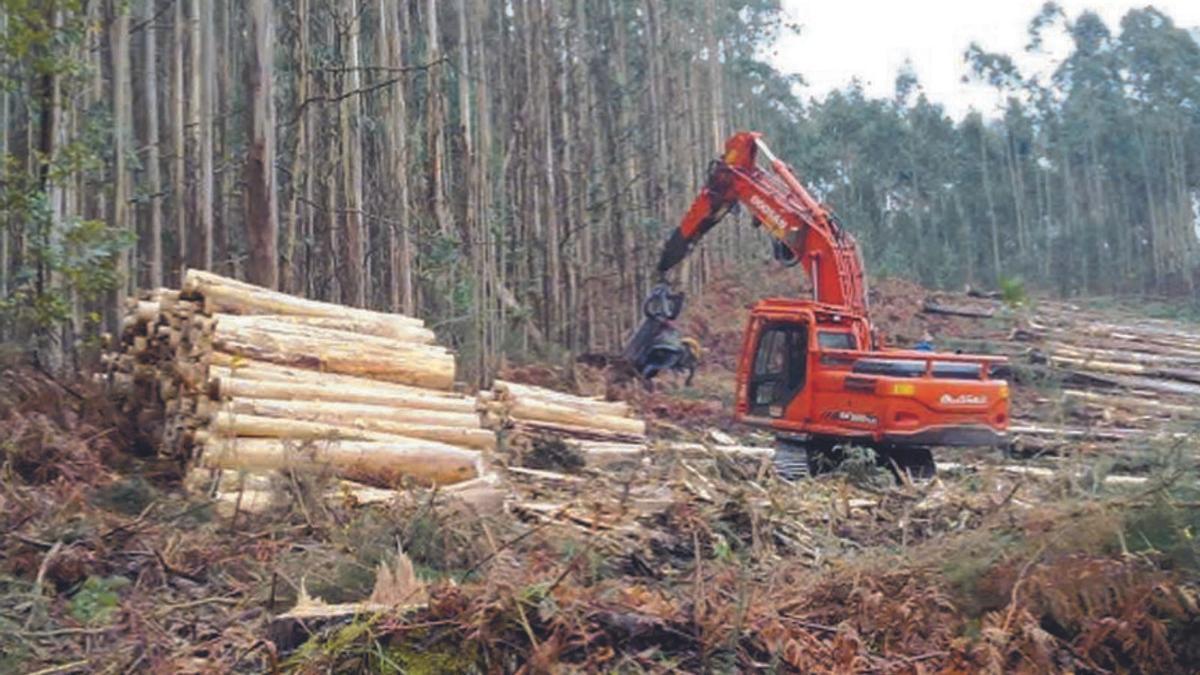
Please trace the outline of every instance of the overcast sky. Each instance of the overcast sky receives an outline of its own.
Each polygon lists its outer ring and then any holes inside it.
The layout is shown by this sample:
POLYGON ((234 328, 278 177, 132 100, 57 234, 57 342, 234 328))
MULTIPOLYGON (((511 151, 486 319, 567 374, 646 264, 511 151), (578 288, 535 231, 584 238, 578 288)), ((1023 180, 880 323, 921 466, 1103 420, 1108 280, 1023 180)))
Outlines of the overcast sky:
MULTIPOLYGON (((973 40, 988 50, 1020 55, 1028 41, 1026 27, 1045 0, 782 0, 789 21, 802 25, 798 35, 785 31, 771 57, 782 71, 802 74, 809 84, 802 91, 806 99, 843 87, 857 76, 870 95, 891 97, 897 70, 910 59, 927 96, 943 104, 951 115, 959 117, 972 107, 988 114, 994 111, 998 102, 997 93, 983 85, 961 83, 961 79, 968 71, 961 55, 973 40)), ((1152 3, 1123 0, 1059 0, 1072 19, 1087 8, 1097 11, 1116 34, 1121 16, 1131 8, 1151 4, 1172 17, 1177 25, 1190 28, 1200 25, 1200 0, 1158 0, 1152 3)), ((1044 61, 1021 55, 1022 70, 1045 69, 1044 61)), ((1066 48, 1065 39, 1047 43, 1047 52, 1061 54, 1066 48)))

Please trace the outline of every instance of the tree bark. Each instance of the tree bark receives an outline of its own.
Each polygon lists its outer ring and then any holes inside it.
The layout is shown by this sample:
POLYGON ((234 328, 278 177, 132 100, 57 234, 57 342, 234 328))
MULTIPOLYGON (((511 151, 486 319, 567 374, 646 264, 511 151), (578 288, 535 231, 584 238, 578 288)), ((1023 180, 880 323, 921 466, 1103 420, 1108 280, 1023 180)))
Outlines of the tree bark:
MULTIPOLYGON (((442 90, 440 66, 432 66, 428 74, 428 104, 426 134, 427 162, 427 189, 426 196, 436 229, 442 236, 450 236, 451 232, 446 203, 446 193, 442 175, 445 158, 444 129, 445 105, 444 94, 442 90)), ((425 10, 426 28, 426 62, 432 64, 441 60, 440 40, 437 11, 437 0, 426 0, 425 10)))
MULTIPOLYGON (((110 28, 110 41, 112 65, 113 161, 113 188, 112 225, 120 231, 129 231, 132 226, 129 208, 131 192, 126 157, 130 149, 130 140, 132 129, 130 94, 129 15, 122 3, 114 2, 112 6, 115 13, 110 28)), ((130 257, 137 248, 131 246, 131 253, 118 253, 118 264, 116 270, 119 284, 113 298, 112 312, 115 319, 120 314, 126 293, 131 289, 134 269, 130 264, 130 257)))
POLYGON ((464 429, 480 429, 480 420, 477 414, 366 404, 340 401, 288 399, 255 399, 235 397, 221 407, 230 413, 360 427, 387 433, 401 433, 397 430, 402 426, 426 425, 464 429))
POLYGON ((185 41, 187 30, 185 25, 182 0, 174 2, 172 36, 172 52, 170 78, 171 101, 170 130, 172 145, 171 167, 173 223, 177 246, 176 269, 180 283, 188 266, 189 234, 185 194, 186 188, 186 160, 187 152, 185 126, 186 122, 184 84, 185 41))
POLYGON ((303 444, 281 439, 238 439, 212 439, 206 445, 202 458, 203 465, 214 468, 254 471, 273 470, 330 471, 340 476, 372 485, 391 487, 408 478, 424 484, 448 485, 476 477, 480 453, 431 441, 417 440, 402 442, 338 441, 321 441, 303 444))
MULTIPOLYGON (((365 404, 373 406, 447 412, 472 417, 478 427, 478 418, 475 414, 475 402, 467 397, 453 398, 413 387, 407 388, 370 381, 366 385, 344 384, 329 374, 310 371, 313 379, 261 380, 252 379, 260 369, 212 367, 210 373, 217 376, 213 393, 222 398, 232 397, 279 400, 299 400, 365 404)), ((421 418, 418 422, 433 423, 421 418)))
POLYGON ((150 287, 159 287, 164 284, 163 267, 163 248, 161 182, 160 166, 159 105, 157 74, 158 63, 157 32, 155 25, 155 0, 142 0, 142 19, 144 27, 144 61, 143 65, 146 126, 145 143, 147 149, 146 170, 150 248, 149 275, 148 279, 150 287))
MULTIPOLYGON (((9 294, 10 248, 10 225, 7 213, 2 213, 0 217, 0 298, 6 299, 9 294)), ((9 145, 8 139, 10 130, 9 111, 9 93, 7 88, 0 88, 0 181, 6 180, 9 145)), ((7 14, 4 9, 0 7, 0 34, 7 34, 8 21, 7 14)), ((0 340, 8 339, 8 331, 6 327, 0 327, 0 340)))
POLYGON ((397 314, 387 314, 302 298, 255 286, 198 270, 188 270, 184 285, 185 292, 202 294, 205 301, 205 312, 227 312, 237 314, 285 314, 305 316, 343 318, 350 317, 373 321, 388 322, 402 327, 423 326, 424 322, 419 319, 397 314))
MULTIPOLYGON (((357 307, 366 307, 365 230, 363 213, 362 142, 361 137, 362 107, 359 95, 347 96, 342 104, 340 133, 342 153, 343 203, 342 223, 345 246, 345 257, 341 282, 343 303, 357 307)), ((362 88, 359 56, 361 21, 358 10, 358 0, 348 0, 349 25, 345 53, 347 68, 347 89, 354 92, 362 88)))
POLYGON ((335 423, 316 422, 274 417, 263 417, 224 411, 214 417, 208 429, 219 436, 251 438, 272 438, 302 440, 353 440, 410 442, 417 439, 436 442, 462 448, 485 451, 495 450, 495 432, 485 429, 430 425, 432 424, 378 423, 379 428, 356 421, 356 426, 346 426, 335 423))
POLYGON ((278 242, 277 199, 275 184, 275 128, 273 70, 274 28, 272 0, 254 0, 249 4, 250 22, 250 46, 246 67, 246 85, 250 101, 246 107, 246 123, 249 145, 247 152, 244 177, 246 194, 245 222, 249 259, 246 278, 253 283, 271 289, 278 288, 278 242))

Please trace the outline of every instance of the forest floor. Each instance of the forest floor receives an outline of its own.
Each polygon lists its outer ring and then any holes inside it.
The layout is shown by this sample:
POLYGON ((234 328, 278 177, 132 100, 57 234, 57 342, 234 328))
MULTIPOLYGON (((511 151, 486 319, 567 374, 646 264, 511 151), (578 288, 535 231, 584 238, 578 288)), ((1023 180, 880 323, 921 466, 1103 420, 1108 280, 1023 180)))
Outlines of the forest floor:
MULTIPOLYGON (((927 483, 897 483, 864 454, 854 453, 840 472, 790 483, 776 478, 768 462, 662 451, 643 461, 594 468, 569 457, 533 468, 507 467, 505 507, 482 513, 442 493, 414 488, 381 505, 328 501, 323 479, 278 479, 278 504, 262 513, 226 512, 182 489, 178 469, 123 441, 128 435, 99 392, 80 382, 62 384, 14 360, 0 374, 0 532, 0 672, 414 672, 697 672, 769 669, 781 672, 1192 672, 1200 657, 1200 492, 1197 481, 1196 397, 1171 347, 1163 346, 1150 372, 1099 372, 1055 346, 1071 335, 1099 354, 1121 329, 1084 341, 1090 326, 1124 326, 1200 342, 1200 326, 1152 321, 1136 303, 1105 300, 1083 307, 1045 300, 1015 309, 992 299, 932 294, 901 280, 882 280, 871 291, 877 319, 897 344, 911 343, 929 330, 940 346, 1009 354, 1013 358, 1014 426, 1022 429, 1021 459, 998 453, 939 451, 940 477, 927 483), (280 617, 305 593, 332 603, 362 601, 372 593, 380 564, 391 566, 400 548, 415 565, 421 600, 402 610, 363 612, 349 619, 310 623, 280 617), (972 317, 931 313, 931 307, 988 315, 972 317), (1142 394, 1119 397, 1114 386, 1142 394), (1017 328, 1039 333, 1032 343, 1017 328)), ((709 350, 693 387, 667 382, 651 394, 625 385, 608 391, 639 402, 657 439, 703 439, 715 429, 749 443, 769 441, 729 424, 732 375, 751 286, 729 277, 692 302, 684 328, 709 350)), ((534 365, 511 369, 505 376, 592 393, 608 388, 602 372, 534 365)))

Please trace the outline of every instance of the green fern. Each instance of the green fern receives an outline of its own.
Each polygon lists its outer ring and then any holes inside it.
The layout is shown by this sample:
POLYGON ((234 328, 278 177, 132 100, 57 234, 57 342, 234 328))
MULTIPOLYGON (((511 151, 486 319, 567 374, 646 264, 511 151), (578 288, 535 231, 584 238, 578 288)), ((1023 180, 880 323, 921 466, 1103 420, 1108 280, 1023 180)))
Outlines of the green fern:
POLYGON ((1015 307, 1025 305, 1028 299, 1024 281, 1019 277, 1001 277, 999 283, 1002 300, 1010 306, 1015 307))

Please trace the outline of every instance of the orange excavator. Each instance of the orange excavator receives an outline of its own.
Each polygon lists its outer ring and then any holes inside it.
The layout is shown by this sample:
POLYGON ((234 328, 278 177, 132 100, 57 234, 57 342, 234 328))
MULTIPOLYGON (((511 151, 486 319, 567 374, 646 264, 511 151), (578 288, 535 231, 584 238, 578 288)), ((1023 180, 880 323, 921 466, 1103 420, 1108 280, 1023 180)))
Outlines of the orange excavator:
POLYGON ((842 227, 835 215, 808 192, 787 164, 775 157, 757 132, 739 132, 727 140, 723 156, 711 164, 706 184, 664 246, 657 266, 661 281, 644 304, 645 320, 626 349, 626 358, 647 377, 673 365, 671 354, 687 355, 671 322, 682 312, 683 294, 672 292, 665 278, 699 240, 739 203, 772 237, 776 259, 785 265, 801 267, 811 281, 812 298, 770 298, 759 301, 751 311, 737 368, 734 420, 777 432, 777 464, 787 476, 805 468, 812 474, 840 462, 846 446, 868 446, 893 468, 917 476, 933 475, 932 446, 1001 446, 1007 443, 1009 388, 1000 376, 1006 360, 1000 357, 887 348, 870 320, 863 265, 854 237, 842 227))

